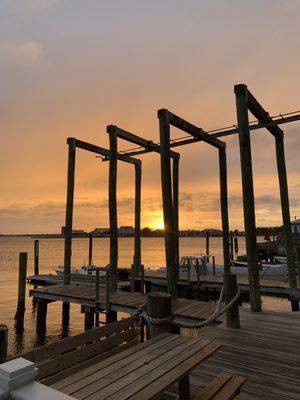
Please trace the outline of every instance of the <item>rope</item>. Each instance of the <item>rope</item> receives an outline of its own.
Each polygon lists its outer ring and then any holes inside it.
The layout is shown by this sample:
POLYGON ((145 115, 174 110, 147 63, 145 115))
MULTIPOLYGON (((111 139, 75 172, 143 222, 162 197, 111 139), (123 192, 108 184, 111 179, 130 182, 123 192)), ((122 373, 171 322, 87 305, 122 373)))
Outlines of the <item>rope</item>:
POLYGON ((224 287, 222 287, 222 288, 215 312, 209 317, 204 321, 200 322, 190 322, 176 321, 176 318, 174 319, 173 324, 180 327, 185 328, 198 329, 217 323, 217 319, 222 315, 239 299, 241 292, 239 288, 236 294, 226 306, 220 311, 221 304, 223 296, 224 291, 224 287))
POLYGON ((162 325, 168 323, 172 323, 174 319, 174 315, 172 313, 170 316, 163 318, 157 318, 151 317, 145 312, 144 311, 143 316, 146 321, 156 325, 162 325))
POLYGON ((141 319, 156 325, 162 325, 168 323, 184 328, 199 329, 211 325, 216 324, 219 317, 222 315, 237 302, 240 296, 241 291, 238 289, 237 293, 225 307, 220 312, 220 310, 224 295, 224 285, 221 290, 217 304, 214 313, 210 316, 204 321, 198 322, 190 322, 178 321, 173 314, 165 318, 157 318, 151 317, 147 314, 146 307, 147 303, 146 302, 138 308, 136 312, 132 314, 133 318, 141 323, 141 319))

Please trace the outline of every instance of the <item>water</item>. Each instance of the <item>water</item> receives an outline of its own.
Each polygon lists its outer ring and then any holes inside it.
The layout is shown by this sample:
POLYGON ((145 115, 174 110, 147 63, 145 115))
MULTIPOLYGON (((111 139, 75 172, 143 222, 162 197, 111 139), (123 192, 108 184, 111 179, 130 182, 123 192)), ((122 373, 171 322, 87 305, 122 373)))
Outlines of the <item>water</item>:
MULTIPOLYGON (((9 354, 16 354, 30 349, 50 340, 64 336, 65 332, 61 324, 61 303, 53 302, 48 305, 47 326, 46 337, 40 337, 36 331, 36 306, 28 296, 31 285, 27 285, 25 328, 23 333, 16 332, 14 328, 14 315, 16 310, 18 278, 18 262, 19 252, 28 252, 28 264, 27 275, 33 275, 33 253, 34 243, 33 239, 24 237, 0 237, 0 324, 6 324, 9 329, 9 354)), ((64 239, 40 239, 40 274, 54 273, 54 268, 63 262, 64 239)), ((164 265, 165 254, 164 249, 164 238, 151 237, 142 239, 142 261, 145 267, 157 268, 164 265)), ((109 238, 95 238, 93 249, 93 261, 99 265, 107 265, 109 258, 109 238)), ((73 239, 73 246, 72 267, 80 266, 88 261, 88 239, 73 239)), ((196 253, 204 253, 205 247, 205 238, 198 238, 180 238, 180 255, 190 255, 196 253)), ((128 267, 132 264, 133 250, 133 238, 119 238, 119 265, 128 267)), ((68 334, 75 334, 83 331, 84 319, 79 305, 71 305, 70 324, 68 334)), ((289 310, 289 304, 287 300, 275 298, 264 298, 264 308, 285 310, 289 310)), ((210 254, 215 255, 217 263, 222 263, 222 238, 210 238, 210 254)), ((239 238, 240 255, 245 253, 245 247, 244 238, 239 238)))

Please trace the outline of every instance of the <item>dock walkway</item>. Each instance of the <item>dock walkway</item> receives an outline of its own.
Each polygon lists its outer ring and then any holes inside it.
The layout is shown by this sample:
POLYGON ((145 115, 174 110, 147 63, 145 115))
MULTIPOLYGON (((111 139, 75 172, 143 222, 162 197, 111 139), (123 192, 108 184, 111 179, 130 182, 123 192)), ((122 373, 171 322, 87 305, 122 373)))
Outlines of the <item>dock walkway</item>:
POLYGON ((246 381, 239 396, 235 400, 300 400, 300 312, 278 312, 264 311, 260 313, 255 313, 242 309, 240 311, 242 328, 237 330, 226 328, 225 324, 221 324, 216 327, 210 327, 204 332, 204 336, 208 339, 222 343, 222 347, 208 360, 192 371, 191 378, 191 390, 194 395, 222 371, 225 371, 245 377, 246 381))
MULTIPOLYGON (((300 296, 300 289, 292 289, 288 287, 288 282, 282 278, 268 277, 260 277, 260 288, 261 294, 283 297, 288 297, 291 295, 298 297, 300 296)), ((152 269, 145 269, 145 280, 146 284, 158 287, 167 287, 167 281, 166 272, 164 271, 152 269)), ((223 285, 223 278, 222 274, 218 274, 214 275, 200 275, 200 290, 213 289, 220 290, 223 285)), ((27 278, 29 283, 37 285, 55 285, 63 283, 63 277, 49 274, 44 274, 42 275, 30 276, 27 278)), ((198 289, 197 279, 195 275, 191 275, 189 282, 186 274, 181 273, 178 282, 179 287, 186 287, 190 285, 196 289, 198 289)), ((71 276, 71 283, 79 283, 83 285, 95 285, 95 277, 81 275, 83 276, 71 276)), ((248 276, 246 275, 237 275, 238 283, 242 293, 249 294, 248 276)), ((130 272, 128 268, 127 273, 127 279, 118 282, 119 287, 130 286, 130 282, 128 281, 130 272)), ((125 277, 126 273, 126 270, 125 267, 122 271, 125 277)), ((102 283, 102 287, 106 284, 102 283)))
MULTIPOLYGON (((300 289, 292 289, 288 287, 288 282, 278 277, 260 277, 260 288, 261 294, 287 297, 292 294, 298 296, 300 295, 300 289)), ((205 289, 218 289, 220 290, 223 285, 223 274, 209 275, 200 275, 200 288, 205 289)), ((145 282, 155 286, 167 286, 167 279, 165 271, 148 269, 149 270, 145 270, 145 282)), ((197 279, 195 275, 191 275, 189 282, 186 274, 181 273, 178 279, 178 285, 185 286, 188 284, 197 286, 197 279)), ((242 292, 249 293, 248 275, 237 275, 238 284, 242 292)))
MULTIPOLYGON (((71 284, 70 286, 58 285, 38 288, 30 290, 30 296, 45 300, 66 302, 78 304, 90 307, 95 307, 95 288, 84 285, 71 284)), ((175 316, 182 319, 206 320, 214 311, 215 309, 215 303, 201 302, 197 300, 182 299, 172 300, 172 309, 175 316)), ((133 313, 146 302, 146 295, 139 293, 118 291, 120 292, 111 293, 109 298, 110 304, 110 309, 119 312, 133 313)), ((99 290, 99 298, 98 307, 101 311, 106 309, 106 302, 105 289, 101 288, 99 290)))

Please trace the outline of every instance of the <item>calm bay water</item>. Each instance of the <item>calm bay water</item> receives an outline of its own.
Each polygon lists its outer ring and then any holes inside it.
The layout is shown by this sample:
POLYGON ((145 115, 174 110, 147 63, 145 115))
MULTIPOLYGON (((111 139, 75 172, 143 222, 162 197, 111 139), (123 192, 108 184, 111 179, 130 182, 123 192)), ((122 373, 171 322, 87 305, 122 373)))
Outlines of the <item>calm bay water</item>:
MULTIPOLYGON (((52 303, 48 305, 47 327, 46 336, 41 338, 36 334, 36 306, 28 296, 26 300, 25 329, 21 334, 14 330, 14 316, 16 308, 18 279, 18 258, 19 252, 28 252, 28 266, 27 275, 33 275, 33 248, 34 240, 26 237, 0 237, 0 324, 6 324, 9 329, 9 354, 15 354, 39 345, 52 339, 60 337, 65 334, 61 324, 61 303, 52 303)), ((40 239, 40 273, 54 273, 54 268, 63 262, 63 256, 64 244, 63 239, 40 239)), ((142 261, 145 267, 156 268, 164 265, 164 238, 142 238, 142 261)), ((197 253, 205 253, 205 238, 180 238, 180 255, 191 255, 197 253)), ((109 258, 109 238, 96 238, 94 242, 93 261, 98 265, 107 265, 109 258)), ((73 246, 72 267, 79 266, 87 262, 88 254, 88 239, 73 239, 73 246)), ((132 263, 133 251, 133 238, 119 238, 119 266, 128 266, 132 263)), ((80 306, 72 305, 68 334, 73 334, 81 332, 84 326, 84 318, 80 311, 80 306)), ((287 300, 274 298, 264 298, 264 308, 289 310, 289 304, 287 300)), ((222 263, 222 238, 210 238, 210 253, 216 256, 216 263, 222 263)), ((244 238, 239 238, 239 244, 240 254, 245 254, 244 238)), ((30 289, 31 285, 27 285, 27 295, 30 289)))

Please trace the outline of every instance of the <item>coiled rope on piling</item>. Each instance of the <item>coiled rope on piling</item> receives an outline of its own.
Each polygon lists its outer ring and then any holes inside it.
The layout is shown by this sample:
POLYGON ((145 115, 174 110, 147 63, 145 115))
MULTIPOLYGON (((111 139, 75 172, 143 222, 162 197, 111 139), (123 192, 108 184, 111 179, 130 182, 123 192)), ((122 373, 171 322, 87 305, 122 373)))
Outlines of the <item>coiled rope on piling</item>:
POLYGON ((140 307, 138 308, 136 312, 132 315, 134 319, 143 319, 150 323, 158 325, 162 325, 168 323, 183 328, 196 329, 200 329, 207 326, 212 325, 217 323, 218 318, 222 315, 235 304, 238 300, 240 296, 241 292, 239 288, 235 295, 228 304, 226 304, 222 310, 220 310, 224 295, 224 285, 221 290, 219 298, 214 313, 205 320, 197 322, 187 322, 179 320, 172 314, 165 318, 158 318, 150 317, 146 311, 146 307, 147 303, 145 303, 140 307))

